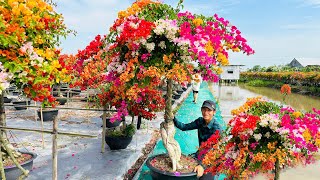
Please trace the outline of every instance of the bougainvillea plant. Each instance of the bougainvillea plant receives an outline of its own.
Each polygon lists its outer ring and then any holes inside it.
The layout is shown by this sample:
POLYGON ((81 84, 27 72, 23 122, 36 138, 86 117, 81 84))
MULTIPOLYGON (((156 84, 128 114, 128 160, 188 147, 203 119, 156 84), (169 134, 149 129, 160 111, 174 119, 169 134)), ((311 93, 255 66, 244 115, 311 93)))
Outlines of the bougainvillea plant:
POLYGON ((51 86, 56 83, 68 79, 65 75, 65 70, 58 61, 60 50, 56 47, 59 43, 59 37, 65 36, 71 31, 66 29, 64 24, 62 15, 57 13, 53 10, 53 6, 45 1, 27 0, 29 1, 21 0, 17 1, 9 0, 0 1, 0 61, 4 67, 3 71, 11 73, 12 77, 10 83, 15 84, 18 88, 23 90, 26 95, 37 101, 46 101, 53 102, 54 98, 51 94, 51 86))
MULTIPOLYGON (((141 116, 147 119, 151 119, 155 117, 155 112, 161 110, 165 109, 165 121, 169 126, 173 126, 172 122, 173 118, 171 97, 173 83, 183 84, 191 80, 192 63, 197 63, 201 74, 204 80, 218 82, 218 74, 222 72, 220 66, 228 65, 228 51, 239 52, 241 51, 248 55, 255 53, 241 35, 240 31, 226 20, 220 17, 216 14, 209 17, 204 16, 181 11, 182 0, 179 1, 177 9, 159 1, 145 0, 137 0, 127 9, 118 13, 118 17, 111 26, 110 31, 105 38, 97 37, 85 50, 78 53, 78 66, 79 72, 84 74, 79 76, 81 80, 79 86, 87 87, 98 82, 100 93, 98 96, 102 104, 109 104, 117 108, 117 112, 111 119, 111 121, 122 120, 122 117, 128 115, 141 116), (107 66, 104 71, 92 74, 91 69, 85 70, 92 61, 93 67, 97 67, 100 63, 107 66), (166 96, 162 95, 161 86, 167 86, 166 96), (104 57, 96 59, 96 55, 104 57), (103 74, 103 78, 96 79, 101 76, 103 74)), ((174 132, 167 131, 166 134, 174 135, 174 132)))
POLYGON ((108 37, 108 51, 110 59, 108 65, 107 80, 112 83, 113 88, 109 89, 109 93, 113 95, 112 102, 118 102, 125 101, 128 109, 135 104, 139 104, 145 95, 140 93, 146 86, 151 89, 157 90, 162 79, 171 80, 181 83, 188 81, 190 78, 190 70, 187 65, 194 61, 198 63, 204 80, 217 82, 218 78, 219 66, 228 64, 228 54, 227 50, 237 51, 242 51, 248 55, 255 52, 246 44, 246 40, 241 36, 241 32, 234 26, 230 26, 230 22, 216 15, 209 17, 193 14, 189 12, 183 12, 168 5, 156 1, 146 0, 135 1, 127 10, 118 12, 118 17, 110 29, 108 37))
MULTIPOLYGON (((36 101, 44 102, 44 104, 54 105, 55 99, 51 93, 51 88, 53 84, 58 83, 62 80, 67 81, 66 73, 66 69, 62 67, 58 60, 60 52, 57 48, 60 36, 65 36, 73 31, 68 30, 64 24, 62 15, 54 11, 53 4, 48 1, 40 0, 2 0, 0 3, 0 39, 1 89, 7 87, 9 83, 16 85, 16 87, 22 90, 26 96, 31 98, 36 101)), ((24 170, 15 159, 21 156, 20 152, 15 151, 4 134, 0 132, 1 148, 1 157, 5 160, 11 159, 17 167, 23 171, 23 175, 27 175, 28 171, 24 170)), ((4 105, 1 102, 0 107, 0 117, 0 124, 5 125, 4 105)), ((0 159, 0 170, 3 172, 3 162, 7 162, 0 159)), ((5 179, 4 173, 1 173, 1 179, 5 179)), ((3 91, 1 90, 0 98, 3 98, 3 91)))
POLYGON ((217 134, 213 136, 200 146, 200 155, 204 155, 203 163, 208 166, 207 172, 211 172, 215 174, 220 173, 226 174, 229 179, 248 179, 253 177, 259 173, 267 174, 270 179, 279 179, 280 170, 289 167, 294 167, 299 164, 307 165, 315 161, 315 156, 320 147, 320 111, 315 109, 311 112, 303 113, 288 106, 281 105, 265 100, 260 97, 255 98, 250 98, 242 106, 232 111, 235 117, 231 119, 227 127, 228 130, 226 134, 217 134))

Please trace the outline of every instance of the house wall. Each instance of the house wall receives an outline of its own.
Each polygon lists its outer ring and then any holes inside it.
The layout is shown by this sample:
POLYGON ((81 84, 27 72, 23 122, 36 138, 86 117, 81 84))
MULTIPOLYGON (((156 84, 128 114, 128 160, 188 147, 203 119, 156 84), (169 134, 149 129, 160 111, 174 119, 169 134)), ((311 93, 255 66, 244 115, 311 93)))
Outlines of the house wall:
POLYGON ((222 66, 221 68, 223 69, 223 73, 220 75, 220 79, 223 80, 239 80, 240 76, 240 66, 222 66))

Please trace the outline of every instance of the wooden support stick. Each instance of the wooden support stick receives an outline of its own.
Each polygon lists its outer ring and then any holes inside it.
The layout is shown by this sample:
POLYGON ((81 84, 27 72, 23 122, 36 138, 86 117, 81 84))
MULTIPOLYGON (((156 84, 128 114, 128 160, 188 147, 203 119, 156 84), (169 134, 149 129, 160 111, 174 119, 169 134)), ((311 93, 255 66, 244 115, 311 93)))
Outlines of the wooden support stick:
MULTIPOLYGON (((43 111, 41 110, 43 110, 41 106, 40 111, 40 115, 41 119, 40 117, 41 121, 41 130, 43 131, 44 130, 43 123, 43 111)), ((42 148, 44 149, 45 148, 44 139, 44 135, 45 134, 41 133, 42 139, 42 148)))
POLYGON ((104 153, 105 151, 105 142, 106 128, 106 106, 104 106, 104 109, 102 119, 103 123, 102 134, 102 139, 101 152, 104 153))
POLYGON ((58 122, 57 118, 54 118, 53 122, 52 141, 52 166, 53 170, 52 175, 52 180, 57 180, 58 171, 57 168, 57 163, 58 159, 57 158, 58 154, 57 149, 57 145, 58 129, 58 122))
MULTIPOLYGON (((8 127, 0 126, 0 129, 11 130, 24 131, 31 132, 35 132, 48 134, 52 134, 52 130, 45 129, 45 130, 36 129, 20 128, 12 127, 8 127)), ((79 136, 81 137, 94 138, 98 136, 94 135, 80 134, 76 133, 62 132, 58 132, 59 135, 74 136, 79 136)))

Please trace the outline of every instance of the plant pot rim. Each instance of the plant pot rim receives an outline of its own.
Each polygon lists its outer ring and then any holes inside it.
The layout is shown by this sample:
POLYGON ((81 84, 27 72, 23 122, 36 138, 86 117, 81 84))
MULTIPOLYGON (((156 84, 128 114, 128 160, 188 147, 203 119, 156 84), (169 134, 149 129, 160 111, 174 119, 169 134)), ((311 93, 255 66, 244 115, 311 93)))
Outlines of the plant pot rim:
POLYGON ((13 100, 12 103, 16 103, 25 102, 23 103, 27 102, 30 103, 31 100, 20 100, 16 101, 18 100, 13 100))
POLYGON ((112 136, 107 134, 104 136, 114 138, 131 138, 135 135, 131 136, 112 136))
MULTIPOLYGON (((21 166, 30 162, 34 160, 37 156, 37 154, 33 152, 27 151, 22 151, 18 150, 18 152, 20 152, 22 154, 28 154, 32 156, 33 157, 28 160, 20 164, 21 166)), ((12 165, 14 166, 9 166, 3 168, 7 170, 9 169, 16 168, 16 165, 12 165)))
MULTIPOLYGON (((58 111, 58 109, 42 109, 43 112, 48 111, 58 111)), ((40 109, 37 109, 38 112, 40 112, 40 109)))
POLYGON ((163 171, 156 168, 151 165, 151 160, 158 156, 164 155, 168 155, 167 153, 163 153, 161 154, 153 155, 148 158, 146 162, 146 164, 149 169, 158 173, 161 174, 168 176, 177 177, 184 177, 195 176, 197 175, 196 172, 184 173, 179 173, 179 175, 174 174, 176 173, 171 172, 163 171))

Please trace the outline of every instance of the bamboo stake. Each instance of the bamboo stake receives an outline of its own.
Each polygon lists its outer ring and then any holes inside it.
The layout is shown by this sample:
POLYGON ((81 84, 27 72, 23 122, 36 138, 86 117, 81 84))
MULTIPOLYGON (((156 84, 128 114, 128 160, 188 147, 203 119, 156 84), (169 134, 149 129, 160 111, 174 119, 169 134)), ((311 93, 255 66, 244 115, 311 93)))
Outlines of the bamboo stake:
MULTIPOLYGON (((42 132, 46 134, 52 134, 52 130, 46 130, 34 129, 22 128, 8 127, 0 126, 0 129, 13 130, 21 131, 34 132, 42 133, 42 132)), ((81 137, 94 138, 98 136, 92 135, 80 134, 76 133, 60 132, 58 132, 59 135, 74 136, 79 136, 81 137)))
POLYGON ((53 123, 53 129, 52 134, 53 132, 52 141, 52 166, 53 170, 52 175, 52 180, 57 180, 57 173, 58 175, 57 168, 57 160, 58 162, 57 155, 58 157, 57 149, 57 145, 58 129, 58 125, 57 118, 54 118, 53 123))
MULTIPOLYGON (((0 143, 0 172, 1 178, 2 180, 6 180, 4 169, 3 161, 2 152, 2 147, 0 143)), ((2 139, 2 132, 0 128, 0 136, 2 139)))
MULTIPOLYGON (((40 115, 41 119, 40 117, 41 121, 41 130, 43 131, 44 130, 43 123, 43 114, 42 107, 40 107, 40 115)), ((44 139, 44 135, 45 134, 41 133, 42 139, 42 148, 44 149, 45 148, 44 139)))
MULTIPOLYGON (((35 110, 35 122, 37 122, 37 110, 35 110)), ((37 105, 36 100, 34 104, 36 106, 37 105)))
MULTIPOLYGON (((0 94, 0 125, 2 126, 6 126, 5 116, 4 101, 4 94, 3 90, 0 94)), ((4 169, 2 155, 2 145, 0 142, 0 172, 1 178, 2 180, 6 180, 4 169)), ((0 138, 2 139, 5 134, 5 129, 3 134, 2 129, 0 129, 0 138)))
POLYGON ((101 152, 104 153, 105 151, 105 142, 106 128, 106 104, 104 107, 105 110, 103 112, 102 121, 103 121, 102 136, 102 141, 101 152))

